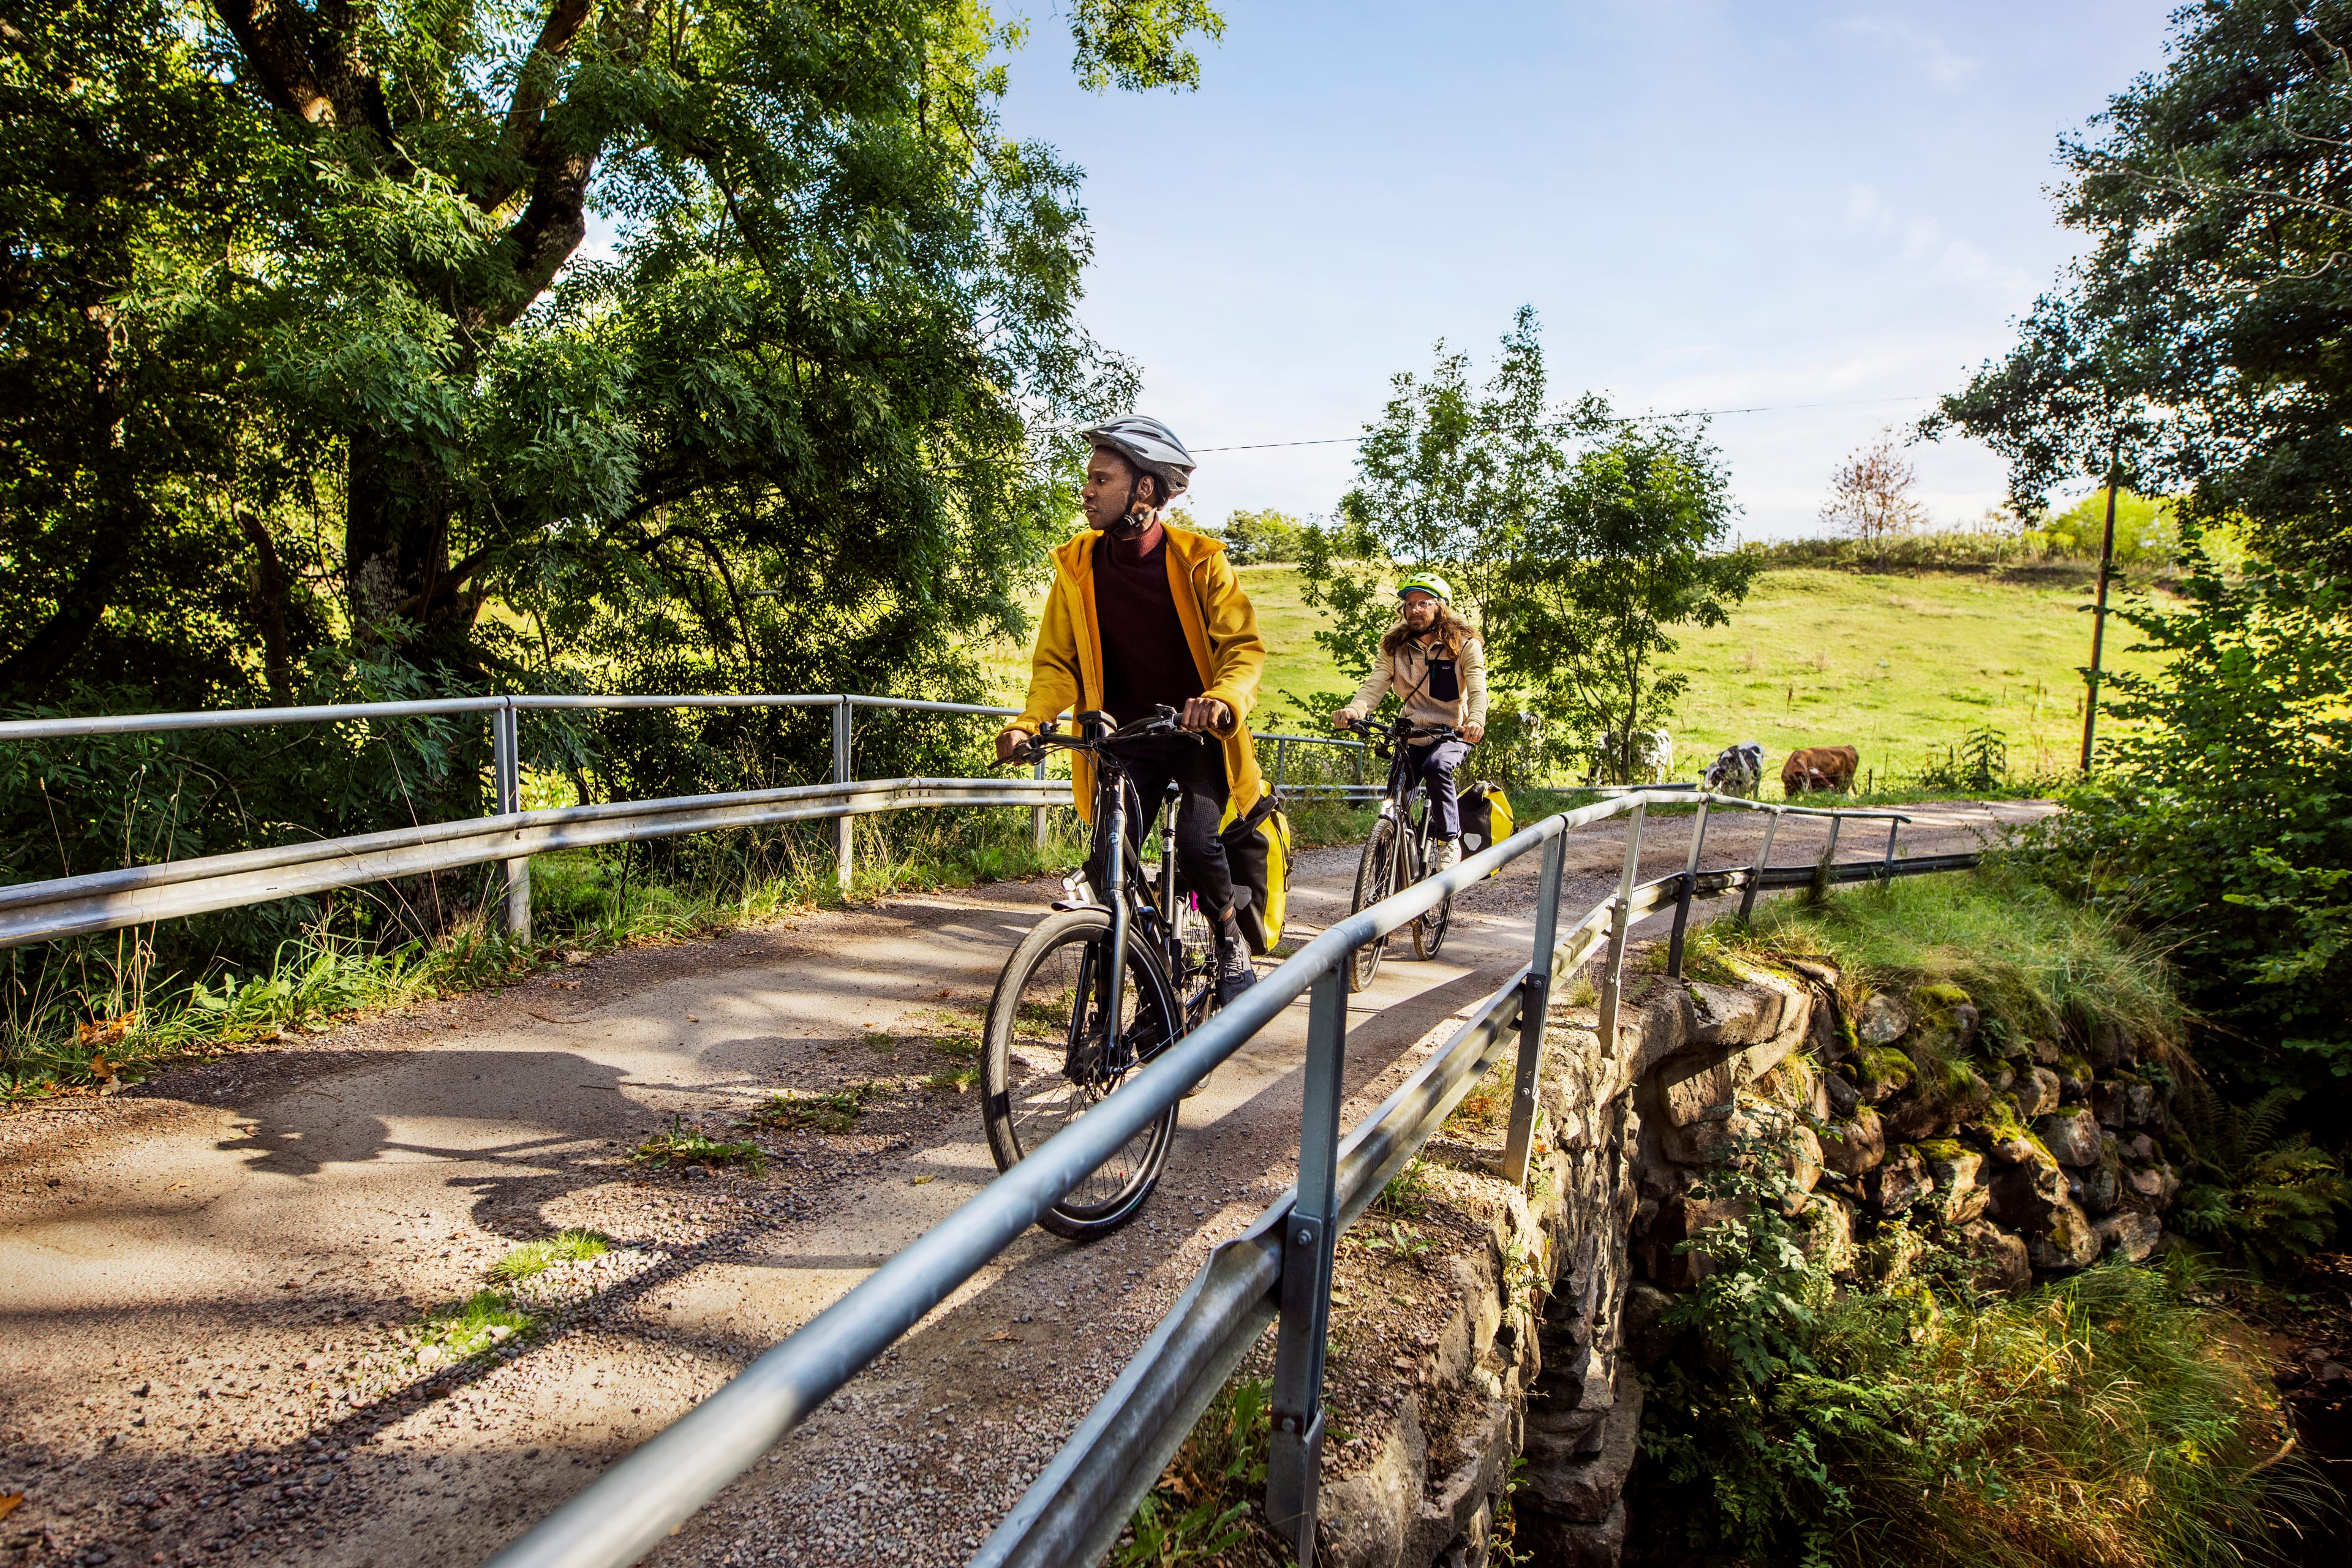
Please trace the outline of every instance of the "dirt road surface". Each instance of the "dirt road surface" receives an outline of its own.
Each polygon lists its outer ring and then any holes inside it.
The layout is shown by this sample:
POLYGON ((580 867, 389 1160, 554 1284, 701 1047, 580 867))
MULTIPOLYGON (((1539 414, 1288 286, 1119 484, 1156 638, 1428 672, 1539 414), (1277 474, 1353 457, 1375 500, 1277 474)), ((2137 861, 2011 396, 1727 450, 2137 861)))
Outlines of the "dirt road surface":
MULTIPOLYGON (((617 952, 555 974, 163 1075, 120 1096, 0 1119, 0 1563, 274 1563, 373 1568, 478 1562, 858 1282, 993 1177, 972 1096, 951 1086, 998 968, 1056 889, 1009 883, 804 917, 700 944, 617 952), (761 1131, 766 1173, 632 1164, 642 1141, 672 1129, 741 1140, 743 1115, 773 1093, 862 1089, 866 1102, 847 1131, 761 1131), (573 1226, 611 1238, 603 1258, 556 1265, 507 1291, 530 1321, 484 1354, 438 1365, 428 1316, 475 1298, 512 1248, 573 1226)), ((1292 1177, 1306 1009, 1302 999, 1189 1100, 1166 1180, 1140 1221, 1085 1248, 1032 1231, 654 1554, 661 1563, 960 1563, 1016 1498, 1189 1279, 1209 1246, 1239 1231, 1292 1177)), ((1370 1109, 1527 954, 1535 858, 1458 900, 1453 937, 1438 962, 1392 954, 1351 1009, 1349 1121, 1370 1109)), ((2032 805, 1916 807, 1906 853, 1957 850, 2048 808, 2032 805)), ((1305 853, 1293 884, 1294 941, 1346 911, 1353 850, 1305 853)), ((1608 896, 1624 849, 1612 824, 1571 839, 1566 913, 1608 896)), ((1643 876, 1680 868, 1688 820, 1650 825, 1643 876)), ((1758 819, 1717 814, 1707 864, 1752 856, 1758 819)), ((1774 863, 1817 856, 1822 828, 1790 819, 1774 863)), ((1840 858, 1875 858, 1878 845, 1850 832, 1840 858)))

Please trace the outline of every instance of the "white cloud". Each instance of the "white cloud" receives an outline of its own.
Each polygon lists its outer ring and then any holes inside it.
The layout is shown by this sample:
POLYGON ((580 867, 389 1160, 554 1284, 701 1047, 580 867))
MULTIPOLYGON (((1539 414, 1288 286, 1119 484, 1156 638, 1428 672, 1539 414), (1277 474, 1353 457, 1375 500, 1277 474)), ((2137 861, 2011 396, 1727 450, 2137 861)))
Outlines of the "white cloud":
POLYGON ((1842 24, 1844 31, 1894 45, 1912 56, 1932 80, 1944 87, 1957 86, 1979 68, 1980 61, 1956 53, 1936 36, 1919 31, 1901 22, 1874 17, 1853 17, 1842 24))

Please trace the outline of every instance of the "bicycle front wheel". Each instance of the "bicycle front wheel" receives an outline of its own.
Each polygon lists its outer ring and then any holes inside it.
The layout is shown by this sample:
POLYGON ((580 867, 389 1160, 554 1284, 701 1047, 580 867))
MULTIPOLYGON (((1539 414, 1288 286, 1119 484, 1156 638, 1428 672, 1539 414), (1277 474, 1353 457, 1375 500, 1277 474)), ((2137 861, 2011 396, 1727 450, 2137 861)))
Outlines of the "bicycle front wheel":
MULTIPOLYGON (((1009 957, 988 1010, 982 1065, 983 1119, 992 1153, 1000 1171, 1008 1170, 1115 1090, 1178 1037, 1180 1010, 1157 955, 1139 931, 1130 925, 1118 997, 1108 995, 1110 912, 1097 907, 1055 913, 1034 929, 1009 957)), ((1073 1188, 1039 1220, 1044 1228, 1069 1239, 1087 1240, 1107 1234, 1134 1218, 1160 1177, 1177 1123, 1178 1110, 1172 1105, 1073 1188)))
MULTIPOLYGON (((1376 822, 1362 851, 1350 909, 1351 914, 1378 902, 1396 890, 1398 823, 1385 815, 1376 822)), ((1349 987, 1351 992, 1360 992, 1370 986, 1385 950, 1386 937, 1381 937, 1359 946, 1349 957, 1349 987)))

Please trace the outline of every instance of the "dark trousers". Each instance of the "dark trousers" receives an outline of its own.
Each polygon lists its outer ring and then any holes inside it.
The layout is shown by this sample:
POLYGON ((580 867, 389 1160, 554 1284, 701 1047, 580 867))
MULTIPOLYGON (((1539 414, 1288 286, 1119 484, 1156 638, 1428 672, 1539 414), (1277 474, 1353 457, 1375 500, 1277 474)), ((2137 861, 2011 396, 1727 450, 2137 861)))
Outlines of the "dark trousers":
MULTIPOLYGON (((1183 884, 1196 895, 1204 914, 1213 921, 1234 901, 1231 872, 1219 832, 1229 793, 1222 745, 1212 736, 1199 741, 1171 737, 1122 749, 1129 771, 1127 828, 1130 856, 1138 851, 1147 825, 1156 823, 1170 783, 1181 789, 1175 834, 1177 868, 1183 884)), ((1087 873, 1098 896, 1108 902, 1106 822, 1096 822, 1096 846, 1087 861, 1087 873)))
POLYGON ((1406 758, 1410 770, 1425 784, 1429 798, 1433 837, 1458 838, 1460 834, 1459 805, 1454 782, 1454 770, 1469 751, 1468 743, 1458 741, 1444 741, 1423 746, 1407 746, 1406 758))

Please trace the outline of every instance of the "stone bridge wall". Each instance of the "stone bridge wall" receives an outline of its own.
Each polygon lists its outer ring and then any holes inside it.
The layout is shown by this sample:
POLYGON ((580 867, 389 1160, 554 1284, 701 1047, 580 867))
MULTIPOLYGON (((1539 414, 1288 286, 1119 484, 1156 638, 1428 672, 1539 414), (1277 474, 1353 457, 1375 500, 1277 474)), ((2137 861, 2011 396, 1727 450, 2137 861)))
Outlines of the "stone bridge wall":
POLYGON ((1449 1259, 1461 1305, 1362 1468, 1324 1483, 1324 1561, 1354 1568, 1481 1563, 1516 1457, 1527 1461, 1511 1500, 1517 1546, 1540 1568, 1616 1563, 1628 1529, 1622 1492, 1637 1450, 1643 1395, 1638 1372, 1672 1352, 1654 1329, 1674 1295, 1701 1278, 1706 1260, 1675 1249, 1718 1216, 1689 1189, 1712 1155, 1748 1123, 1797 1124, 1789 1156, 1815 1246, 1846 1247, 1880 1220, 1902 1215, 1939 1229, 1994 1282, 2013 1289, 2114 1253, 2147 1257, 2177 1181, 2155 1144, 2168 1113, 2154 1083, 2134 1072, 2133 1043, 2108 1030, 2082 1056, 2051 1042, 1980 1040, 1975 1006, 1948 987, 1844 1006, 1834 970, 1810 963, 1800 973, 1757 973, 1737 987, 1654 980, 1623 1005, 1616 1053, 1601 1055, 1591 1009, 1554 1008, 1538 1156, 1525 1194, 1488 1179, 1492 1235, 1449 1259), (1519 1258, 1541 1259, 1538 1280, 1513 1277, 1519 1258))

